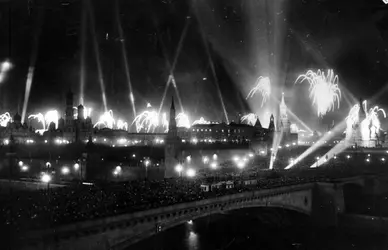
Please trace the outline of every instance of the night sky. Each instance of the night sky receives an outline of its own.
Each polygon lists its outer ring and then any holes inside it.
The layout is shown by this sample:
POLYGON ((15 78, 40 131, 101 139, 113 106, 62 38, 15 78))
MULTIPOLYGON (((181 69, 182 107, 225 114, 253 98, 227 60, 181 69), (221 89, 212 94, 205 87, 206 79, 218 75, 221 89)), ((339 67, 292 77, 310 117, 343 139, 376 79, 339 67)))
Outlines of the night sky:
MULTIPOLYGON (((385 87, 388 76, 388 9, 381 0, 178 0, 123 0, 118 3, 112 0, 93 0, 88 10, 86 32, 85 105, 93 108, 96 117, 103 108, 93 39, 97 41, 109 108, 117 115, 128 120, 133 119, 123 55, 122 42, 125 46, 137 112, 144 110, 149 101, 156 109, 160 102, 180 40, 183 41, 174 72, 175 77, 184 108, 191 116, 217 120, 225 119, 217 89, 217 80, 230 120, 237 113, 271 111, 271 104, 260 110, 261 97, 257 96, 255 100, 247 102, 245 97, 259 75, 271 76, 272 86, 278 98, 283 90, 292 110, 304 120, 309 120, 316 115, 308 96, 308 84, 294 85, 295 78, 309 69, 333 69, 339 77, 341 91, 351 93, 356 98, 368 99, 379 94, 371 103, 382 106, 387 105, 385 87), (124 34, 121 38, 116 19, 116 3, 124 34), (95 32, 90 20, 95 19, 95 32), (186 26, 185 37, 181 38, 186 26)), ((64 94, 70 87, 78 96, 80 91, 81 25, 82 1, 34 0, 12 0, 11 30, 12 40, 8 35, 8 6, 6 1, 0 0, 0 60, 10 57, 15 66, 4 83, 0 87, 1 104, 0 111, 21 112, 28 66, 36 52, 35 76, 33 80, 28 113, 54 108, 63 112, 64 94), (70 5, 61 5, 66 1, 70 5)), ((348 112, 349 106, 343 97, 340 111, 328 115, 324 120, 340 119, 348 112)), ((168 92, 168 101, 175 92, 171 86, 168 92)))

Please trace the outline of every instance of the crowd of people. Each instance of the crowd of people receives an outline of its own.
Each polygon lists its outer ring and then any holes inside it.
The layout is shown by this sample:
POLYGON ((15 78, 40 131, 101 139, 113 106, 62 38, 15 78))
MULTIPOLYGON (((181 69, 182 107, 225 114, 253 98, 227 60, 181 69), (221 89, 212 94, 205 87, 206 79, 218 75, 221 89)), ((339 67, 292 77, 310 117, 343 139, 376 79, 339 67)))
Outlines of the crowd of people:
POLYGON ((252 190, 265 189, 315 181, 319 179, 344 176, 349 173, 349 164, 339 161, 334 164, 328 166, 322 171, 318 169, 312 170, 308 168, 285 172, 281 170, 275 171, 260 171, 257 167, 251 166, 238 173, 217 171, 211 175, 205 173, 199 174, 194 178, 190 179, 184 178, 176 178, 160 180, 141 180, 119 183, 69 186, 61 188, 54 188, 37 191, 18 191, 14 190, 12 194, 0 197, 1 207, 1 225, 6 226, 2 229, 8 232, 20 233, 30 230, 51 228, 66 224, 139 211, 187 202, 196 201, 219 196, 252 190), (235 183, 231 189, 223 188, 207 192, 201 189, 201 184, 208 182, 228 181, 235 183), (244 185, 244 180, 256 180, 254 185, 244 185))
POLYGON ((88 220, 144 210, 199 200, 256 189, 270 188, 312 181, 310 178, 290 177, 280 177, 278 178, 268 178, 258 179, 255 186, 236 185, 231 189, 219 189, 212 192, 205 192, 199 187, 204 180, 202 179, 189 180, 183 179, 168 179, 161 181, 135 181, 124 183, 118 183, 106 185, 96 185, 58 188, 31 192, 14 192, 12 195, 2 199, 3 204, 1 212, 2 222, 1 224, 13 230, 21 232, 28 230, 48 228, 84 220, 88 220))

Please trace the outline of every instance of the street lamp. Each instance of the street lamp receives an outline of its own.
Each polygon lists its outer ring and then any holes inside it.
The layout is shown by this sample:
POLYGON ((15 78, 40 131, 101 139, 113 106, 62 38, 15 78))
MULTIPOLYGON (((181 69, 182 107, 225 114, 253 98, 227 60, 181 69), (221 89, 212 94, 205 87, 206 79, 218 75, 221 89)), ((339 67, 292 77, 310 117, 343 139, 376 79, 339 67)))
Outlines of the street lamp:
POLYGON ((179 165, 176 165, 175 170, 176 171, 178 172, 179 176, 180 177, 181 177, 183 169, 182 165, 181 164, 177 164, 179 165))
POLYGON ((18 164, 21 168, 22 167, 24 163, 22 162, 24 161, 19 161, 18 164))
POLYGON ((239 161, 237 162, 237 166, 239 169, 243 169, 245 166, 245 162, 243 161, 239 161))
POLYGON ((41 178, 41 181, 45 183, 49 184, 49 183, 51 180, 51 176, 49 174, 45 173, 44 173, 41 178))
POLYGON ((190 168, 191 169, 188 169, 186 173, 188 177, 192 178, 195 177, 196 173, 195 170, 190 168))
POLYGON ((206 156, 204 156, 203 159, 203 163, 206 164, 209 162, 209 158, 206 156))
POLYGON ((148 167, 150 164, 151 163, 149 159, 146 159, 144 162, 145 166, 145 170, 146 170, 145 174, 146 174, 145 178, 148 179, 148 167))
POLYGON ((67 166, 63 166, 65 167, 62 167, 61 171, 63 175, 65 175, 69 174, 70 170, 67 166))
POLYGON ((210 166, 212 169, 216 169, 217 167, 217 163, 216 162, 212 162, 210 165, 210 166))
POLYGON ((80 166, 79 163, 75 163, 74 165, 74 169, 77 171, 78 170, 80 166))

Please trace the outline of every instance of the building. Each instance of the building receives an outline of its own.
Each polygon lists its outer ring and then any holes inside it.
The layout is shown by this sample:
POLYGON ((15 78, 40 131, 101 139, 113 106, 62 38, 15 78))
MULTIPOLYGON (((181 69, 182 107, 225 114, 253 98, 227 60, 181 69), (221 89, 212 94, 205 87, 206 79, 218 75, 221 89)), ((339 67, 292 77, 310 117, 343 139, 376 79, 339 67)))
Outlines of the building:
POLYGON ((66 95, 66 99, 65 118, 61 117, 58 121, 58 127, 53 123, 49 124, 49 129, 43 133, 43 137, 45 141, 51 142, 55 141, 60 143, 86 142, 93 133, 93 125, 92 121, 90 117, 86 117, 85 111, 83 105, 79 105, 76 110, 78 111, 74 115, 74 108, 73 104, 74 100, 74 95, 70 89, 66 95))
POLYGON ((39 139, 39 135, 35 133, 35 131, 32 127, 27 125, 27 123, 21 123, 21 117, 17 112, 13 117, 12 121, 8 122, 8 123, 6 127, 0 127, 0 135, 2 139, 2 143, 7 145, 12 134, 15 143, 26 144, 30 144, 35 142, 39 139))
POLYGON ((181 155, 182 153, 180 149, 181 140, 178 136, 175 111, 174 99, 172 98, 171 106, 170 110, 169 119, 169 124, 168 131, 165 143, 165 163, 164 161, 165 169, 165 178, 170 178, 179 176, 180 172, 176 167, 181 160, 181 155))

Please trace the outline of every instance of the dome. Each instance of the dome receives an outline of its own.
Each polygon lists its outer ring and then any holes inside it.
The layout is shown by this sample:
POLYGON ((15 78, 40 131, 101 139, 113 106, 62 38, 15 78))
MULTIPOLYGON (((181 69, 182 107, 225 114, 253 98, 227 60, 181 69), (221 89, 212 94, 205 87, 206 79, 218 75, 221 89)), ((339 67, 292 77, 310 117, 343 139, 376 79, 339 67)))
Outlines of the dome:
POLYGON ((13 121, 16 122, 21 122, 21 116, 17 113, 16 113, 13 118, 13 121))

